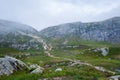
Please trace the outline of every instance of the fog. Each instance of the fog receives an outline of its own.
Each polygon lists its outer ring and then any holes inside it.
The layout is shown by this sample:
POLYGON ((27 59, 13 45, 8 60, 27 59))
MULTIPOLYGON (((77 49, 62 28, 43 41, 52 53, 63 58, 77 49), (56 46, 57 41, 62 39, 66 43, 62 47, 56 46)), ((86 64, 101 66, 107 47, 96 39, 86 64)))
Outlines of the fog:
POLYGON ((100 21, 109 18, 117 16, 120 16, 120 0, 0 0, 0 19, 8 20, 23 23, 32 26, 36 29, 39 30, 46 28, 46 27, 61 24, 71 22, 76 22, 80 21, 83 22, 87 22, 100 21))

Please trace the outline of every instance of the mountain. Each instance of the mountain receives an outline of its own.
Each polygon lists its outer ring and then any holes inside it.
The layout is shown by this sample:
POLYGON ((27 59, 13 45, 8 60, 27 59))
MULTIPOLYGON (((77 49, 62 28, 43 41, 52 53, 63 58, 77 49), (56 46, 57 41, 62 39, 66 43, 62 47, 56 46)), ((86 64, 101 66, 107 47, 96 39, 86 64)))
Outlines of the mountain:
POLYGON ((15 48, 21 50, 28 50, 32 49, 39 50, 41 45, 40 43, 31 37, 26 35, 21 34, 23 33, 26 34, 30 34, 34 35, 39 36, 39 35, 38 31, 33 28, 30 26, 23 24, 15 22, 3 20, 0 20, 0 48, 15 48))
POLYGON ((44 36, 45 37, 53 39, 57 39, 65 37, 69 37, 68 36, 72 38, 76 37, 80 40, 86 40, 99 41, 103 41, 113 43, 120 43, 120 17, 115 17, 102 21, 96 22, 92 22, 84 23, 80 22, 68 23, 54 26, 50 27, 47 28, 42 30, 41 32, 40 30, 40 35, 44 36))
POLYGON ((20 31, 27 33, 34 33, 34 34, 38 32, 33 28, 27 25, 15 22, 3 20, 0 20, 0 35, 3 34, 1 35, 5 34, 4 35, 11 33, 18 33, 20 31))

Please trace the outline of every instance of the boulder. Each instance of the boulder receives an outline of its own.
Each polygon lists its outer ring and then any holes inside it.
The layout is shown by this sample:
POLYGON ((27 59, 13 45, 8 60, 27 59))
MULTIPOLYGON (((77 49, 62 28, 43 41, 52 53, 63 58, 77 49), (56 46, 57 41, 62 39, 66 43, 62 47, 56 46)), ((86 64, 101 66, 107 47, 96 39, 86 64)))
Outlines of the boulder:
POLYGON ((30 73, 32 74, 38 74, 43 73, 44 68, 43 70, 43 68, 39 66, 40 67, 38 67, 34 70, 30 73))
POLYGON ((55 72, 62 71, 62 68, 57 68, 55 71, 55 72))
POLYGON ((8 56, 3 57, 5 58, 0 58, 0 76, 3 75, 9 75, 16 71, 21 70, 27 69, 28 68, 25 63, 15 58, 8 56))
POLYGON ((117 75, 109 77, 109 80, 120 80, 120 75, 117 75))
POLYGON ((35 69, 39 67, 40 66, 36 64, 32 64, 28 67, 31 69, 35 69))
POLYGON ((109 48, 98 48, 94 49, 94 52, 99 52, 104 56, 106 56, 109 52, 109 48))

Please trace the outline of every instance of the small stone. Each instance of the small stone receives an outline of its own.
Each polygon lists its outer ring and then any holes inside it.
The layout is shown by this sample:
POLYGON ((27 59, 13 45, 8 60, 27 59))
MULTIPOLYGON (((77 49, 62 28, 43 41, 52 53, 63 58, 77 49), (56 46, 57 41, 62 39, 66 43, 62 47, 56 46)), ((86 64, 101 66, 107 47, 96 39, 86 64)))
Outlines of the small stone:
POLYGON ((55 71, 55 72, 62 71, 62 68, 57 68, 55 71))
POLYGON ((43 70, 43 68, 39 66, 39 67, 32 71, 31 74, 38 74, 43 73, 44 68, 43 70))

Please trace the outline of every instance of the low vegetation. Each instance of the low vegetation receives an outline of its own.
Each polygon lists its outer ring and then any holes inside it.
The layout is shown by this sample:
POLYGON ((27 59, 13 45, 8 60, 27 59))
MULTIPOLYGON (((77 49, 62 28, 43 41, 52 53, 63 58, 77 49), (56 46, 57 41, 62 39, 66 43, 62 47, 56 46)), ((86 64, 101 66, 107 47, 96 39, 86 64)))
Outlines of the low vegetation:
MULTIPOLYGON (((120 65, 119 58, 120 60, 120 54, 119 56, 120 51, 120 47, 117 46, 115 47, 110 44, 106 43, 106 44, 97 43, 85 42, 87 44, 83 45, 83 42, 81 42, 80 42, 78 47, 62 47, 61 49, 61 46, 55 45, 54 46, 52 50, 49 52, 53 55, 58 57, 60 58, 53 58, 46 55, 43 50, 39 51, 33 51, 35 50, 27 51, 20 51, 16 49, 10 49, 0 48, 0 55, 3 56, 5 55, 5 53, 9 52, 11 56, 16 56, 14 57, 18 58, 24 62, 28 65, 33 64, 37 64, 44 68, 44 72, 41 74, 30 74, 30 71, 28 70, 24 71, 20 71, 15 73, 10 76, 2 76, 1 75, 0 80, 31 80, 52 79, 61 78, 64 80, 108 80, 108 77, 112 75, 112 74, 102 72, 95 69, 89 66, 76 64, 77 65, 71 66, 72 63, 68 60, 65 58, 75 60, 80 60, 80 61, 89 63, 95 66, 100 66, 112 71, 114 71, 117 73, 115 74, 120 74, 120 73, 115 70, 118 69, 120 65), (95 48, 94 44, 97 47, 109 47, 109 53, 107 56, 103 56, 99 53, 96 53, 90 50, 93 48, 95 48), (57 72, 55 71, 57 68, 61 68, 63 70, 57 72), (100 44, 102 45, 99 45, 100 44), (7 52, 4 52, 5 51, 7 52), (23 57, 20 57, 21 56, 23 57)), ((67 45, 73 45, 73 43, 69 42, 71 43, 67 45)), ((75 43, 74 44, 75 46, 75 43)))

